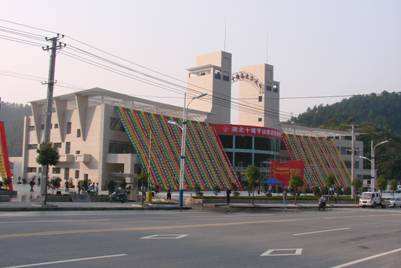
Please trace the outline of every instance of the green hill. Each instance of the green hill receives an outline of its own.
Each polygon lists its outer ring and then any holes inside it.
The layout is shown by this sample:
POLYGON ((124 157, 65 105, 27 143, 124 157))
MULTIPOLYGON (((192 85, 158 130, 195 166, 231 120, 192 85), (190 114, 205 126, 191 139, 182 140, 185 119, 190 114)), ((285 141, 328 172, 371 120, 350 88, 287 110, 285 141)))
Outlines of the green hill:
MULTIPOLYGON (((379 94, 359 95, 351 97, 330 105, 319 105, 309 109, 297 117, 293 117, 290 121, 296 124, 312 127, 319 127, 333 129, 350 129, 350 124, 355 124, 357 128, 357 132, 362 133, 357 139, 364 141, 364 152, 365 156, 370 157, 370 142, 372 139, 375 143, 391 138, 391 142, 378 148, 376 154, 376 163, 378 167, 378 175, 382 175, 389 179, 397 178, 401 182, 401 93, 384 91, 379 94)), ((369 162, 365 161, 365 167, 370 168, 369 162)))

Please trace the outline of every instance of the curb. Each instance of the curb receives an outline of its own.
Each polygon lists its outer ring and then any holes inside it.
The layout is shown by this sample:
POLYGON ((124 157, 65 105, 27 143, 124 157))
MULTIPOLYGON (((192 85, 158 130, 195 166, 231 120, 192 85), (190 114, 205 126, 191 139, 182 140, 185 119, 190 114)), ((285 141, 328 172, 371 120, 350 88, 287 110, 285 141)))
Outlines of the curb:
POLYGON ((4 207, 0 208, 0 212, 17 212, 40 211, 134 211, 157 210, 189 210, 193 208, 189 207, 182 207, 184 208, 176 207, 143 207, 145 208, 139 207, 4 207))

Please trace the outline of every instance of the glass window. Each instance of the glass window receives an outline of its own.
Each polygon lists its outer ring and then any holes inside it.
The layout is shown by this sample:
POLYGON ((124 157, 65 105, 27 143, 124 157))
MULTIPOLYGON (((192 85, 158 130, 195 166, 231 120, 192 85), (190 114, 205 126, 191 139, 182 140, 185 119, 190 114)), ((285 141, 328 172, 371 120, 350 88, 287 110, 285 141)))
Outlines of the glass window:
POLYGON ((259 102, 262 102, 262 98, 263 100, 262 96, 259 96, 258 99, 259 102))
POLYGON ((223 75, 223 80, 226 81, 230 81, 230 79, 228 75, 223 75))
POLYGON ((221 73, 219 71, 215 71, 214 78, 220 80, 221 78, 221 73))
POLYGON ((226 152, 226 154, 228 158, 230 163, 232 164, 233 162, 233 153, 231 152, 226 152))
POLYGON ((120 131, 124 131, 124 128, 120 119, 120 118, 111 117, 110 120, 110 128, 111 130, 120 131))
POLYGON ((62 145, 61 143, 53 143, 53 147, 56 149, 60 149, 62 145))
POLYGON ((79 170, 75 170, 75 178, 78 179, 79 179, 79 170))
POLYGON ((260 117, 258 117, 258 122, 262 122, 262 118, 260 117))
POLYGON ((72 124, 71 122, 67 122, 66 131, 67 134, 71 134, 72 124))
POLYGON ((271 140, 267 138, 259 137, 255 137, 255 150, 263 150, 268 151, 272 150, 272 147, 271 140))
POLYGON ((36 150, 37 148, 37 144, 28 144, 28 150, 36 150))
POLYGON ((62 170, 58 167, 53 167, 52 172, 54 174, 60 174, 60 170, 62 170))
POLYGON ((255 154, 254 163, 256 167, 268 167, 269 163, 269 161, 273 159, 273 156, 268 154, 255 154))
POLYGON ((233 146, 233 136, 227 135, 220 135, 220 139, 223 146, 223 148, 232 148, 233 146))
POLYGON ((35 126, 28 126, 28 130, 31 131, 35 130, 35 126))
POLYGON ((236 136, 236 138, 235 147, 239 149, 252 149, 252 137, 242 136, 236 136))
POLYGON ((109 153, 120 154, 133 154, 136 152, 131 144, 132 143, 126 142, 114 141, 110 141, 109 146, 109 153))
POLYGON ((70 154, 71 147, 71 143, 70 142, 66 142, 65 147, 65 154, 70 154))
POLYGON ((59 126, 56 122, 54 125, 55 130, 56 129, 60 128, 59 127, 59 126))
POLYGON ((27 172, 30 173, 36 173, 36 169, 37 171, 36 167, 27 167, 27 172))
POLYGON ((77 129, 77 132, 76 137, 81 137, 81 130, 79 129, 77 129))
POLYGON ((252 154, 250 153, 241 153, 237 152, 236 154, 235 152, 235 166, 237 167, 241 167, 245 168, 252 164, 252 154))

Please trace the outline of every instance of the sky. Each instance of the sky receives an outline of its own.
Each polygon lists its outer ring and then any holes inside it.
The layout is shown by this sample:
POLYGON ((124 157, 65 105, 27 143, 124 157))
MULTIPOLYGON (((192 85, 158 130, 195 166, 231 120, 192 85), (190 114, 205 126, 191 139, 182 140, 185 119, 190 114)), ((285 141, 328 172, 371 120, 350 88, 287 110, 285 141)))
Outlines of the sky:
MULTIPOLYGON (((196 55, 224 48, 224 30, 226 24, 226 51, 232 53, 233 63, 233 72, 244 66, 268 62, 275 67, 275 80, 280 81, 282 97, 363 94, 385 91, 401 91, 401 1, 381 0, 340 0, 336 1, 326 0, 277 0, 219 1, 165 0, 129 1, 117 0, 109 1, 95 0, 43 1, 0 0, 0 19, 6 19, 62 33, 91 44, 125 58, 184 80, 187 76, 186 68, 194 65, 196 55)), ((134 81, 96 68, 59 54, 57 59, 56 80, 84 88, 100 87, 181 106, 182 100, 180 95, 134 81)), ((0 39, 0 72, 14 72, 47 77, 50 56, 39 48, 0 39)), ((31 100, 45 98, 47 88, 36 81, 28 81, 0 75, 0 96, 3 101, 25 103, 31 100)), ((280 100, 281 112, 296 115, 315 105, 333 103, 342 98, 304 99, 280 100)), ((69 93, 75 89, 56 88, 55 95, 69 93)), ((0 26, 14 27, 1 21, 0 26)), ((234 86, 233 97, 237 94, 234 86)), ((65 39, 67 46, 71 40, 65 39)))

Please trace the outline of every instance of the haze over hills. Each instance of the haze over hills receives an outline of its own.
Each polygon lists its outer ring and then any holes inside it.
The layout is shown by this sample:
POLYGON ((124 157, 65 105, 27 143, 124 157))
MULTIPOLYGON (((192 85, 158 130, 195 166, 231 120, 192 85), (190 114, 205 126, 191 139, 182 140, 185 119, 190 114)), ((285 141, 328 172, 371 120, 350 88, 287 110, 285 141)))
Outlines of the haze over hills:
MULTIPOLYGON (((311 127, 317 127, 333 129, 350 129, 350 124, 355 124, 358 133, 364 133, 357 138, 364 141, 364 152, 365 156, 370 157, 370 143, 372 139, 375 144, 388 139, 392 141, 380 147, 376 150, 376 162, 378 170, 378 175, 382 175, 387 179, 396 179, 401 180, 401 92, 390 92, 384 91, 379 94, 358 95, 330 105, 321 105, 310 108, 305 112, 289 120, 293 123, 311 127)), ((365 168, 370 168, 370 163, 365 160, 365 168)))

